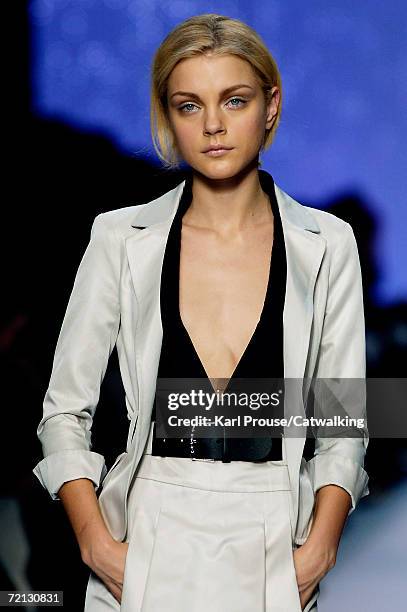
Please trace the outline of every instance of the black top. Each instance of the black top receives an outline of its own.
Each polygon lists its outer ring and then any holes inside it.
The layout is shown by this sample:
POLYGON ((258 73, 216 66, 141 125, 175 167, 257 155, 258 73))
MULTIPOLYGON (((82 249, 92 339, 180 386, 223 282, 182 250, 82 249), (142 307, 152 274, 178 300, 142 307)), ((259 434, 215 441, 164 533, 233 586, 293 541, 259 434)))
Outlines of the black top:
MULTIPOLYGON (((259 179, 263 190, 269 197, 274 219, 274 233, 269 278, 265 300, 259 321, 249 342, 228 383, 228 392, 235 378, 284 378, 283 341, 283 313, 286 285, 286 256, 283 229, 272 176, 264 170, 259 170, 259 179)), ((180 316, 179 303, 179 276, 182 218, 192 201, 192 171, 187 177, 177 211, 170 228, 163 261, 160 292, 161 317, 163 330, 163 338, 157 378, 202 378, 209 380, 206 372, 180 316)), ((239 445, 242 450, 245 444, 262 444, 262 451, 257 447, 257 453, 264 459, 273 444, 277 443, 270 438, 264 439, 229 438, 228 442, 239 445)), ((155 421, 155 405, 151 418, 155 421)))

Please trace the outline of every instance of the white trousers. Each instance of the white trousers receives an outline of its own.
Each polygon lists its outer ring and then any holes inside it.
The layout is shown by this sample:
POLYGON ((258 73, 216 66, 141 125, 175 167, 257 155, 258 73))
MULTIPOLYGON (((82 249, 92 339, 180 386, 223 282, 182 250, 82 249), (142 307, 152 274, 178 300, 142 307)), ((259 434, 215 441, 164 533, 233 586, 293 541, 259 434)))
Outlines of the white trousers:
MULTIPOLYGON (((86 593, 85 612, 274 612, 302 612, 292 552, 296 546, 292 541, 290 519, 290 482, 287 464, 282 460, 259 463, 233 461, 229 463, 219 461, 151 456, 152 426, 149 439, 130 491, 128 503, 129 521, 126 541, 129 545, 126 561, 121 606, 97 576, 91 571, 86 593)), ((303 612, 317 612, 318 586, 303 612)))

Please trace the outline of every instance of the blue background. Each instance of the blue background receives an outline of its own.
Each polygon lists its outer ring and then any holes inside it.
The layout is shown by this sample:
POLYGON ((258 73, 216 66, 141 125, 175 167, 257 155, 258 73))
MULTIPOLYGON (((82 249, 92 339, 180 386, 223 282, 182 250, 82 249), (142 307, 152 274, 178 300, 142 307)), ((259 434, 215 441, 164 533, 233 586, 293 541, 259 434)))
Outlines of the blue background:
POLYGON ((149 105, 150 69, 153 53, 164 37, 178 22, 194 14, 214 12, 243 19, 260 33, 279 65, 283 82, 283 115, 276 139, 270 150, 263 155, 263 167, 271 172, 279 186, 304 203, 323 209, 329 200, 351 190, 360 194, 379 224, 374 250, 379 276, 375 289, 375 300, 383 305, 407 297, 407 276, 401 262, 407 260, 406 226, 407 222, 405 180, 407 165, 405 141, 407 136, 407 4, 401 0, 382 1, 318 0, 305 3, 299 0, 248 2, 244 0, 211 2, 200 0, 34 0, 30 6, 33 41, 33 111, 38 115, 55 118, 83 130, 97 129, 106 133, 123 152, 156 162, 149 131, 149 105))

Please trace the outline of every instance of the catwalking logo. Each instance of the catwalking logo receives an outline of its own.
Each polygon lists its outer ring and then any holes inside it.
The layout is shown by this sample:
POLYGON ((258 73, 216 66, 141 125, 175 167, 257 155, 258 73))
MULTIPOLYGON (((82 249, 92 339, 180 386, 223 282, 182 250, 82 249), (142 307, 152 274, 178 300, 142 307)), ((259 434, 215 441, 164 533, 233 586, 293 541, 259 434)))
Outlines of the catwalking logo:
POLYGON ((291 425, 304 427, 308 426, 313 427, 356 427, 360 429, 366 427, 366 420, 363 418, 353 418, 348 416, 342 417, 338 415, 331 417, 322 418, 318 417, 303 417, 299 415, 291 416, 287 421, 288 428, 291 425))

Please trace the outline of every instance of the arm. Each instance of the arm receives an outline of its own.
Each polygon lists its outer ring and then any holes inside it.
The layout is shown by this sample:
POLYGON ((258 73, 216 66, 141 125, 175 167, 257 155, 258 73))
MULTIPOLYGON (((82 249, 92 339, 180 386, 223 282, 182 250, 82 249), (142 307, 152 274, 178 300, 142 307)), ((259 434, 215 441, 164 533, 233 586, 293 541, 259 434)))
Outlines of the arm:
MULTIPOLYGON (((333 253, 331 262, 328 297, 316 370, 316 379, 322 379, 320 402, 323 411, 330 395, 326 393, 327 385, 332 385, 334 391, 332 395, 353 416, 365 416, 365 393, 364 384, 366 364, 365 335, 362 278, 356 241, 351 226, 346 223, 343 237, 333 253), (353 384, 347 383, 345 379, 359 379, 353 384)), ((307 541, 309 545, 324 547, 330 559, 335 559, 340 537, 347 517, 355 508, 360 498, 368 494, 368 476, 364 469, 364 459, 369 440, 366 426, 359 437, 316 437, 315 456, 307 464, 316 497, 313 524, 307 541)))
MULTIPOLYGON (((350 412, 350 416, 365 416, 365 392, 363 382, 365 375, 365 330, 361 271, 356 242, 351 225, 345 223, 343 236, 333 252, 330 265, 328 296, 315 374, 316 378, 315 397, 323 412, 317 416, 328 416, 333 399, 334 414, 342 405, 345 413, 350 412), (355 386, 344 382, 347 379, 357 379, 355 386)), ((358 437, 316 437, 314 457, 306 463, 315 496, 312 525, 306 542, 294 551, 294 558, 301 604, 301 608, 309 601, 322 578, 335 565, 338 546, 347 517, 355 508, 360 498, 368 494, 368 476, 364 469, 364 459, 368 443, 368 434, 366 426, 358 437)))
POLYGON ((89 479, 96 491, 107 470, 103 456, 91 450, 91 426, 99 398, 100 388, 111 352, 115 344, 120 323, 119 295, 120 257, 118 241, 113 231, 107 228, 102 215, 98 215, 93 222, 90 240, 79 266, 57 343, 49 386, 43 403, 43 416, 36 431, 42 445, 44 459, 38 463, 33 471, 52 499, 58 500, 59 489, 66 482, 78 479, 89 479))
POLYGON ((335 485, 324 485, 317 491, 315 503, 313 524, 309 536, 305 543, 294 551, 294 559, 301 606, 301 610, 308 603, 323 577, 335 566, 338 545, 351 504, 350 496, 342 487, 335 485))
POLYGON ((342 487, 334 485, 324 485, 317 491, 315 500, 313 524, 310 533, 306 542, 308 547, 313 549, 315 553, 320 552, 323 557, 323 561, 329 571, 335 565, 337 552, 340 540, 351 505, 351 500, 349 495, 342 487))
POLYGON ((112 538, 107 529, 100 511, 95 491, 94 483, 88 479, 83 478, 67 482, 63 484, 59 491, 59 497, 62 502, 71 524, 77 540, 80 550, 82 559, 89 567, 93 567, 97 561, 99 552, 102 556, 107 553, 112 542, 112 538))
POLYGON ((115 541, 108 531, 103 520, 97 500, 94 485, 89 479, 81 478, 66 483, 60 488, 59 494, 76 536, 81 552, 83 562, 91 568, 105 584, 117 601, 121 602, 125 563, 129 544, 115 541))

